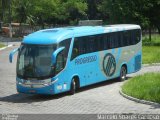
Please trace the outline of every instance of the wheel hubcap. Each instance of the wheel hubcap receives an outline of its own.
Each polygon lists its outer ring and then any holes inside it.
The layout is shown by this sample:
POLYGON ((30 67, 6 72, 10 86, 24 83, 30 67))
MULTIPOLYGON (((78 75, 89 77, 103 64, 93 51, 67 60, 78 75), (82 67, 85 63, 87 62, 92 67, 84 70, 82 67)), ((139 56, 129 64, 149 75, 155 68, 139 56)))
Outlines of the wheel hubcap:
POLYGON ((73 83, 73 88, 75 91, 75 80, 73 83))
POLYGON ((121 78, 124 80, 126 77, 126 72, 125 68, 122 69, 122 73, 121 76, 122 74, 121 78))

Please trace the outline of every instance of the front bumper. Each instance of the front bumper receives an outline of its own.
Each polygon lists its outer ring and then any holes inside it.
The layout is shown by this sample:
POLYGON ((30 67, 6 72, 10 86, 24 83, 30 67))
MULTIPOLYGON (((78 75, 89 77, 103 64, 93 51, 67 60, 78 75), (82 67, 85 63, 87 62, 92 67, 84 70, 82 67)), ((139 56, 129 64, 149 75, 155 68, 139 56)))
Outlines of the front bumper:
POLYGON ((56 94, 54 88, 53 84, 52 86, 48 86, 40 88, 36 88, 32 87, 34 88, 30 87, 25 87, 21 85, 17 84, 17 91, 20 93, 33 94, 56 94))
POLYGON ((37 80, 39 81, 35 80, 27 80, 21 79, 17 77, 17 81, 16 86, 17 86, 17 90, 19 93, 34 94, 56 94, 55 87, 55 82, 57 82, 57 80, 45 79, 47 80, 37 80))

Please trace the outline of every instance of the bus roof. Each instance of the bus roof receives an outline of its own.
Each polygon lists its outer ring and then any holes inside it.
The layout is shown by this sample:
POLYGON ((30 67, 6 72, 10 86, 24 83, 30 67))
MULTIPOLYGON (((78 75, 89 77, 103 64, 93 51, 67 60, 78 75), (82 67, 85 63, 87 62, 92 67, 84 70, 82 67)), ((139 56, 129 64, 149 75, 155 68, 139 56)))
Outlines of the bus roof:
POLYGON ((91 35, 99 34, 112 32, 121 31, 132 29, 140 29, 140 27, 139 25, 125 24, 119 24, 117 25, 96 26, 86 26, 70 27, 56 28, 50 29, 46 29, 38 31, 28 35, 29 36, 24 37, 23 42, 21 43, 30 44, 54 44, 58 43, 63 40, 66 39, 74 37, 77 37, 91 35))

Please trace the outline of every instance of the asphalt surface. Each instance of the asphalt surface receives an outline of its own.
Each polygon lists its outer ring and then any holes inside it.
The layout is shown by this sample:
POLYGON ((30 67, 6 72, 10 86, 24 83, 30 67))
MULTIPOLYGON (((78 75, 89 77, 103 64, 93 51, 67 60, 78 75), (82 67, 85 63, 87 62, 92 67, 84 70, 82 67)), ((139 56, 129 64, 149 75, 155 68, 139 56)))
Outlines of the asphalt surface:
MULTIPOLYGON (((93 85, 80 89, 76 94, 71 96, 67 93, 56 95, 49 96, 37 95, 18 94, 16 90, 16 56, 14 59, 12 64, 10 63, 9 62, 8 58, 9 52, 13 49, 18 47, 20 43, 15 42, 13 47, 8 48, 4 50, 0 51, 0 113, 11 113, 15 114, 24 113, 32 114, 34 113, 41 114, 45 113, 50 114, 48 113, 55 114, 90 114, 123 113, 131 113, 152 114, 156 114, 160 113, 160 106, 151 105, 147 105, 131 101, 121 96, 119 93, 121 86, 124 82, 119 82, 115 80, 108 81, 101 83, 93 85)), ((129 75, 127 76, 131 77, 134 76, 138 74, 142 74, 148 72, 160 72, 160 66, 156 65, 158 66, 147 66, 142 68, 142 70, 137 73, 129 75)))

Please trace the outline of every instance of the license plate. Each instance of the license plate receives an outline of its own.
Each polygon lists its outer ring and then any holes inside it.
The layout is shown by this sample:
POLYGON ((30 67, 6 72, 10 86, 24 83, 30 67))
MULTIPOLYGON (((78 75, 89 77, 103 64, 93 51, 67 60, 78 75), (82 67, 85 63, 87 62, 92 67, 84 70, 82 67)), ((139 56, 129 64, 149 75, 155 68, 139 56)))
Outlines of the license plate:
POLYGON ((32 84, 43 84, 43 82, 38 80, 30 80, 29 82, 32 84))
POLYGON ((36 93, 36 91, 34 90, 29 90, 29 93, 36 93))

